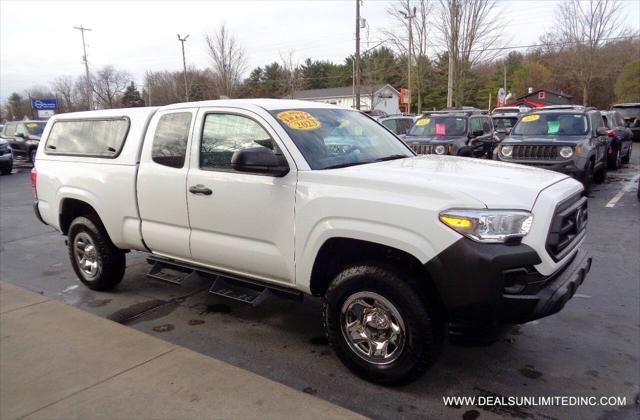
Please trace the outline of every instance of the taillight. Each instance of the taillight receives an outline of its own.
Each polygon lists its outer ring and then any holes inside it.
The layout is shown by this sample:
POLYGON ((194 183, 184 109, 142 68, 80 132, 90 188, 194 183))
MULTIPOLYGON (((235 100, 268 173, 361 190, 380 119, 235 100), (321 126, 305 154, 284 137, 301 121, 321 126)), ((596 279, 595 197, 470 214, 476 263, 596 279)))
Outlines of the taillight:
POLYGON ((609 138, 610 137, 615 137, 615 130, 608 130, 607 134, 609 138))
POLYGON ((37 170, 34 166, 31 171, 31 179, 34 195, 34 196, 37 200, 37 170))

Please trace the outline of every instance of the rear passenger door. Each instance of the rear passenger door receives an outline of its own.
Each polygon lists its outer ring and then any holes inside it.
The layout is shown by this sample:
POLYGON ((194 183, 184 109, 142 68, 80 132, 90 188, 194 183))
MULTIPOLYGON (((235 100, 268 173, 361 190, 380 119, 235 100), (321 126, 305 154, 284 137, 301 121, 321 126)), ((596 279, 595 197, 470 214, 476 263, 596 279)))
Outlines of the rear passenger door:
POLYGON ((186 183, 189 166, 189 142, 195 121, 196 109, 176 109, 167 111, 160 111, 154 117, 147 131, 141 156, 137 182, 137 195, 142 227, 142 235, 146 245, 153 253, 173 258, 191 260, 189 245, 190 230, 186 194, 186 183))
POLYGON ((190 167, 187 182, 187 198, 191 228, 190 246, 193 259, 197 263, 238 275, 284 284, 294 282, 294 203, 297 174, 295 164, 284 148, 276 133, 269 124, 267 118, 250 111, 234 108, 204 108, 199 111, 196 133, 192 146, 190 167), (231 158, 238 149, 264 147, 284 155, 291 170, 283 177, 236 171, 231 167, 231 158))

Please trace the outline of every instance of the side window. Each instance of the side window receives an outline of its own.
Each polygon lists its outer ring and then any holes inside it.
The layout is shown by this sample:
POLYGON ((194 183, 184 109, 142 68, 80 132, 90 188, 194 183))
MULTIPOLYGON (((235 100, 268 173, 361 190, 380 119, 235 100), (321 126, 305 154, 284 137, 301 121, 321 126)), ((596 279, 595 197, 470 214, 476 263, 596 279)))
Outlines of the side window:
POLYGON ((594 113, 590 114, 591 128, 593 135, 597 135, 596 132, 598 127, 600 127, 604 126, 604 122, 599 112, 592 112, 594 113))
POLYGON ((48 137, 45 149, 46 154, 78 155, 107 158, 113 158, 118 155, 125 141, 129 128, 129 118, 110 118, 108 119, 66 120, 59 120, 54 123, 48 137))
POLYGON ((482 127, 484 134, 490 134, 492 130, 492 126, 490 118, 483 118, 482 121, 482 127))
POLYGON ((397 120, 393 119, 389 119, 382 122, 382 124, 390 130, 395 133, 398 133, 397 120))
POLYGON ((4 135, 8 136, 12 136, 15 134, 16 128, 16 124, 14 123, 7 123, 4 130, 4 135))
POLYGON ((264 128, 253 119, 240 115, 216 113, 206 115, 203 130, 200 148, 200 168, 208 170, 218 170, 227 171, 231 170, 231 159, 234 152, 240 150, 249 148, 264 147, 274 151, 276 145, 264 128))
POLYGON ((154 135, 152 147, 152 160, 159 164, 175 168, 182 168, 184 165, 186 153, 188 137, 191 124, 192 113, 188 112, 180 112, 178 113, 169 113, 161 116, 154 135))
POLYGON ((483 131, 482 124, 480 118, 475 117, 477 118, 470 118, 469 121, 469 125, 470 129, 469 132, 472 133, 476 131, 483 131))
POLYGON ((23 134, 25 137, 28 134, 25 126, 23 123, 19 123, 16 127, 15 134, 23 134))
POLYGON ((616 125, 619 126, 624 126, 625 124, 625 122, 622 116, 619 112, 615 112, 614 115, 615 115, 616 125))
POLYGON ((402 122, 401 126, 401 133, 399 134, 405 134, 411 128, 412 124, 412 120, 410 119, 404 119, 400 121, 402 122))

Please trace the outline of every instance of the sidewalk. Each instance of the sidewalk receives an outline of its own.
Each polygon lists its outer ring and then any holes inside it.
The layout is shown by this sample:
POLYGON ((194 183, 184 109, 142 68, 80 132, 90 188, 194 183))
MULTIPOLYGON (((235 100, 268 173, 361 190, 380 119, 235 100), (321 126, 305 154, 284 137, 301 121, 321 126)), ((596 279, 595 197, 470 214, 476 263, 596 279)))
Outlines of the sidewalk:
POLYGON ((20 418, 120 418, 235 418, 314 418, 363 418, 357 414, 317 398, 220 361, 172 344, 43 296, 0 281, 0 419, 20 418))

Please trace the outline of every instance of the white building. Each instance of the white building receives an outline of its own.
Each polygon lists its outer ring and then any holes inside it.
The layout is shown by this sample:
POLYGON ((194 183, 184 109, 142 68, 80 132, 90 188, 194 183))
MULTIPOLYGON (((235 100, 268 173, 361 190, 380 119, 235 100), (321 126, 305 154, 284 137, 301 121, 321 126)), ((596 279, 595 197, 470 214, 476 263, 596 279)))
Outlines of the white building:
MULTIPOLYGON (((386 85, 367 85, 361 86, 360 106, 361 110, 367 111, 374 110, 381 111, 387 114, 400 114, 400 95, 398 91, 387 83, 386 85)), ((355 108, 355 96, 351 85, 346 87, 304 90, 294 92, 293 99, 307 100, 311 101, 328 103, 349 108, 355 108)))

